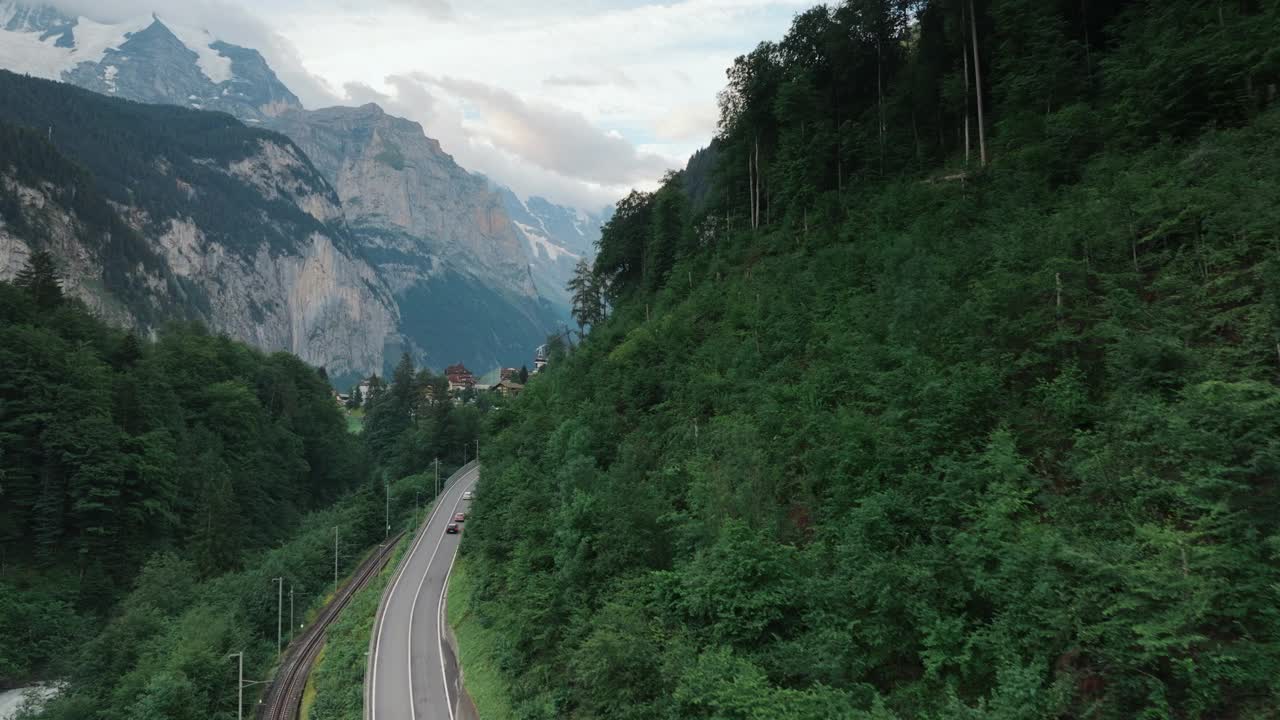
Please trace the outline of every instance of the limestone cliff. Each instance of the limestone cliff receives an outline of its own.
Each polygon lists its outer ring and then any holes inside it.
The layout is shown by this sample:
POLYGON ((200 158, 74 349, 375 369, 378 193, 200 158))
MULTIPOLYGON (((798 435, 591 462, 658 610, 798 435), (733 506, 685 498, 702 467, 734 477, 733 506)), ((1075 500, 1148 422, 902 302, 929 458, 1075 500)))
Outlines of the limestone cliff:
POLYGON ((383 370, 385 348, 400 345, 398 310, 391 294, 370 264, 357 255, 336 194, 293 142, 277 134, 247 128, 227 116, 125 103, 62 85, 0 72, 0 91, 16 102, 0 107, 0 149, 22 147, 24 152, 0 152, 0 199, 0 278, 13 277, 33 248, 50 249, 59 260, 68 290, 110 319, 150 332, 172 319, 200 319, 211 328, 268 350, 287 350, 341 378, 383 370), (54 124, 53 136, 21 129, 54 124), (61 116, 58 109, 72 106, 80 112, 61 116))
POLYGON ((464 171, 417 123, 391 116, 373 104, 361 107, 289 112, 271 120, 268 125, 294 140, 337 190, 360 254, 369 260, 394 292, 403 318, 402 332, 429 364, 441 366, 460 359, 485 367, 516 363, 538 345, 557 321, 556 314, 534 285, 522 239, 499 197, 484 178, 464 171), (447 293, 463 293, 459 298, 448 298, 447 293))

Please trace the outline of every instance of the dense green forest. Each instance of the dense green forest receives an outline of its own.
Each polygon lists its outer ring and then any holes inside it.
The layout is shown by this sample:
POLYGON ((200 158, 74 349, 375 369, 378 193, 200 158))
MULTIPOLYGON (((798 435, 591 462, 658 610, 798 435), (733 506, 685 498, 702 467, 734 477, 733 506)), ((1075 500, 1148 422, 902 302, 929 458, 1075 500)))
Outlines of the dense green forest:
POLYGON ((0 622, 5 637, 28 637, 32 641, 0 647, 0 678, 12 681, 51 669, 69 638, 80 635, 132 588, 142 566, 152 557, 176 552, 191 566, 193 578, 209 578, 243 566, 245 556, 290 536, 304 513, 330 505, 366 479, 362 447, 348 432, 323 375, 283 352, 268 356, 194 325, 176 325, 153 342, 101 324, 79 302, 62 296, 53 259, 39 252, 14 284, 0 284, 0 558, 0 622))
POLYGON ((226 654, 245 650, 247 677, 266 678, 275 662, 277 588, 272 578, 283 577, 301 619, 333 590, 335 533, 342 576, 393 529, 408 525, 432 500, 435 483, 427 468, 438 454, 445 477, 455 468, 479 429, 482 406, 454 404, 444 393, 428 414, 399 404, 422 381, 440 382, 404 363, 385 393, 370 401, 367 433, 351 435, 324 373, 285 353, 266 355, 192 324, 174 325, 152 340, 106 326, 62 292, 54 259, 38 252, 14 283, 0 283, 0 638, 0 688, 36 679, 63 679, 68 687, 42 718, 203 720, 235 717, 235 664, 226 654))
POLYGON ((1072 0, 849 0, 800 13, 781 42, 763 44, 730 67, 715 150, 653 192, 629 195, 605 229, 594 273, 577 282, 577 312, 591 333, 492 419, 485 476, 463 546, 477 615, 504 638, 501 661, 521 718, 1276 718, 1280 701, 1280 212, 1279 3, 1269 0, 1072 0))

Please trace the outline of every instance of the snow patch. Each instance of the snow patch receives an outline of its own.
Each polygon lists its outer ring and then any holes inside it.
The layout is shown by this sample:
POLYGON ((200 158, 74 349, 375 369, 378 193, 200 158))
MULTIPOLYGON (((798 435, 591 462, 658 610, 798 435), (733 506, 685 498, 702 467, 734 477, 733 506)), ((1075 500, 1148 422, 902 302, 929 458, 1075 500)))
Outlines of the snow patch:
POLYGON ((119 70, 117 66, 112 65, 104 67, 103 77, 109 93, 116 94, 118 90, 116 80, 119 70))
MULTIPOLYGON (((104 24, 80 17, 74 27, 75 47, 69 48, 56 46, 59 36, 55 35, 42 42, 38 33, 15 31, 0 31, 0 67, 48 79, 61 80, 63 74, 83 62, 99 63, 108 50, 116 48, 125 42, 130 34, 146 28, 151 19, 139 19, 116 24, 104 24)), ((12 7, 8 12, 12 17, 12 7)))
POLYGON ((203 73, 215 84, 220 84, 233 79, 232 64, 230 58, 225 57, 210 46, 218 39, 206 30, 195 29, 171 24, 165 21, 165 26, 188 48, 198 55, 197 63, 203 73))
MULTIPOLYGON (((0 31, 0 67, 48 79, 61 80, 64 73, 85 62, 100 63, 107 52, 124 44, 132 34, 144 30, 156 21, 150 17, 142 17, 115 24, 100 23, 81 16, 74 23, 75 47, 69 48, 56 46, 61 35, 54 35, 41 42, 40 33, 27 31, 0 31)), ((233 79, 232 62, 210 46, 218 39, 207 31, 164 23, 166 27, 187 47, 196 53, 198 67, 216 85, 233 79)), ((0 28, 5 27, 17 11, 15 3, 0 5, 0 28)))
POLYGON ((566 256, 574 260, 579 260, 579 256, 550 241, 541 230, 517 221, 512 221, 526 237, 535 256, 538 254, 539 249, 549 257, 552 262, 557 262, 561 256, 566 256))

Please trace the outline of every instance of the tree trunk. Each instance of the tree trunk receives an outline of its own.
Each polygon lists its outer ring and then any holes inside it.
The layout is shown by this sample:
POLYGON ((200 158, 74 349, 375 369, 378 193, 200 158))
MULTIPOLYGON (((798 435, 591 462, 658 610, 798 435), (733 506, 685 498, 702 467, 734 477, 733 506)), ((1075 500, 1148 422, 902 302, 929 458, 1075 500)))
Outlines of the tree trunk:
POLYGON ((1056 315, 1059 320, 1061 320, 1063 312, 1063 284, 1060 271, 1059 273, 1055 273, 1056 297, 1056 315))
POLYGON ((978 129, 980 153, 980 163, 985 167, 988 162, 988 158, 985 137, 985 123, 981 73, 976 22, 973 0, 969 0, 971 38, 974 58, 974 72, 978 119, 978 129))
POLYGON ((1093 75, 1091 57, 1091 42, 1089 34, 1088 21, 1088 0, 1081 0, 1082 24, 1084 39, 1084 48, 1085 52, 1087 76, 1090 84, 1090 90, 1092 90, 1093 75))
POLYGON ((882 176, 885 172, 885 137, 886 133, 883 88, 883 81, 881 39, 877 33, 876 45, 877 49, 877 87, 880 163, 880 169, 882 176))
POLYGON ((758 188, 759 184, 758 161, 758 135, 753 148, 749 150, 749 166, 751 173, 750 194, 751 216, 751 227, 753 231, 758 228, 758 216, 759 212, 758 203, 758 188))
MULTIPOLYGON (((962 57, 963 63, 964 87, 965 92, 964 99, 964 160, 966 167, 971 163, 971 134, 969 110, 970 76, 968 55, 969 51, 969 43, 967 37, 963 41, 962 57)), ((966 13, 964 4, 961 7, 963 28, 966 13)))

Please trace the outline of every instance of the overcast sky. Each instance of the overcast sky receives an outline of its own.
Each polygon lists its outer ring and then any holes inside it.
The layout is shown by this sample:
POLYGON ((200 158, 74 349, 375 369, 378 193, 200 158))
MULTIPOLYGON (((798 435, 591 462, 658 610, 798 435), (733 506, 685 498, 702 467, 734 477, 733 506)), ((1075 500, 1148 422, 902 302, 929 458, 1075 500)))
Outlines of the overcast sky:
POLYGON ((104 21, 155 11, 164 19, 202 27, 230 42, 259 48, 307 107, 372 102, 421 123, 466 168, 484 173, 527 195, 545 195, 558 202, 594 209, 614 201, 633 186, 651 187, 667 168, 682 167, 689 154, 709 142, 717 124, 715 95, 724 85, 724 72, 733 59, 763 40, 781 38, 794 14, 814 0, 542 0, 55 0, 56 5, 104 21))

